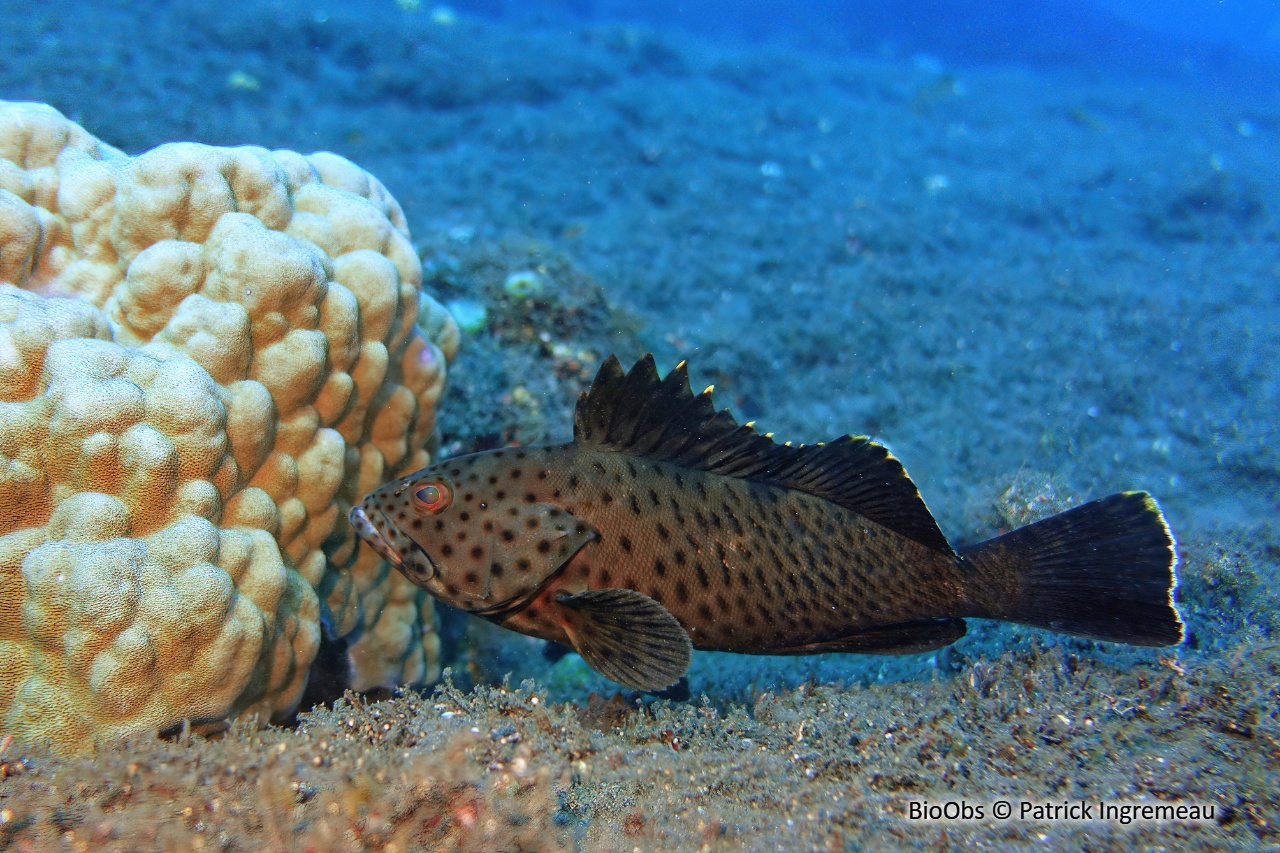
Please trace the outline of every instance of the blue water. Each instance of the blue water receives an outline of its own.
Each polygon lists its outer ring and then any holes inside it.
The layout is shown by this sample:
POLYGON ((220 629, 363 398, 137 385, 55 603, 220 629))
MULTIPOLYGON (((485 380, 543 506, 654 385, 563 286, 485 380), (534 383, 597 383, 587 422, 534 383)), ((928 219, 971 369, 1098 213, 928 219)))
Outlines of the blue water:
POLYGON ((1280 57, 1280 7, 1272 0, 1092 0, 905 0, 893 3, 841 0, 819 0, 802 4, 785 4, 760 0, 725 0, 697 2, 622 2, 618 0, 546 0, 530 3, 507 0, 475 0, 456 4, 459 9, 504 20, 630 21, 717 37, 733 36, 756 41, 785 41, 806 46, 863 50, 894 46, 937 53, 953 60, 1064 61, 1090 66, 1117 60, 1162 65, 1216 54, 1216 61, 1229 61, 1244 56, 1274 60, 1280 57))
MULTIPOLYGON (((688 357, 697 379, 715 380, 737 413, 797 442, 868 431, 893 445, 949 533, 963 540, 990 534, 989 504, 1023 471, 1057 474, 1081 497, 1143 487, 1160 497, 1194 567, 1195 547, 1225 537, 1264 549, 1252 571, 1274 581, 1274 521, 1280 489, 1277 283, 1280 279, 1280 12, 1274 2, 1003 0, 780 4, 768 2, 456 2, 452 18, 430 2, 41 2, 1 0, 0 97, 48 101, 103 139, 134 154, 171 139, 340 152, 380 177, 402 204, 423 246, 464 233, 485 241, 516 233, 546 243, 597 281, 610 302, 637 320, 641 342, 667 366, 688 357)), ((832 676, 827 661, 753 670, 752 679, 832 676)), ((1267 604, 1249 600, 1242 621, 1269 627, 1267 604)), ((1207 649, 1232 640, 1204 629, 1197 640, 1207 649)), ((568 430, 568 409, 549 415, 552 432, 568 430)))

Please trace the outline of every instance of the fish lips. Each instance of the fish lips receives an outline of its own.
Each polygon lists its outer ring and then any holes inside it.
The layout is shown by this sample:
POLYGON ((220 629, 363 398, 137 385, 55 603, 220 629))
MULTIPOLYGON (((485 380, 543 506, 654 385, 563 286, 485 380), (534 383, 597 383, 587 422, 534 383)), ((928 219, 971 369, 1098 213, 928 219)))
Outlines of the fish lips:
MULTIPOLYGON (((382 532, 361 506, 357 505, 352 507, 349 514, 350 523, 358 535, 384 559, 400 570, 404 572, 404 564, 402 559, 382 532)), ((423 551, 426 563, 431 569, 432 577, 435 573, 435 566, 423 551)), ((373 513, 378 514, 376 509, 373 513)))

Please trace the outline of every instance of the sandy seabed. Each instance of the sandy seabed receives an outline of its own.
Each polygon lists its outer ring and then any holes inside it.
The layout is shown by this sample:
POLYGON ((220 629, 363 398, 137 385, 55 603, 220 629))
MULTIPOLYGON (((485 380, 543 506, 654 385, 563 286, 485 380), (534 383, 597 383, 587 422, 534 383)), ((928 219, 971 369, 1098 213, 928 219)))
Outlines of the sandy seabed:
POLYGON ((722 708, 703 701, 637 703, 593 696, 584 704, 550 704, 535 684, 460 692, 448 682, 432 694, 369 703, 354 697, 305 715, 294 731, 236 726, 220 738, 143 739, 89 757, 64 759, 33 750, 7 750, 0 841, 9 850, 452 850, 501 851, 1035 849, 1257 851, 1278 841, 1272 793, 1280 752, 1273 719, 1280 664, 1272 649, 1233 654, 1218 667, 1187 667, 1170 660, 1122 669, 1059 652, 1011 654, 972 665, 952 678, 849 689, 809 685, 722 708), (1169 804, 1211 807, 1212 819, 1199 821, 1040 820, 1033 810, 1087 804, 1092 808, 1169 804), (913 803, 986 809, 985 820, 912 820, 913 803), (1007 821, 989 817, 1002 802, 1014 810, 1007 821))

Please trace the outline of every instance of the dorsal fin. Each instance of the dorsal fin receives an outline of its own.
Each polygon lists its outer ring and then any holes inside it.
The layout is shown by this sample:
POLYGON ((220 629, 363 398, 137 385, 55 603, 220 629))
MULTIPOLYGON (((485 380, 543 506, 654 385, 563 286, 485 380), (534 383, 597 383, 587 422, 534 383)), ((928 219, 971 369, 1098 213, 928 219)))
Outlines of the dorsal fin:
POLYGON ((900 462, 887 449, 865 436, 844 436, 830 443, 795 447, 777 444, 748 425, 739 425, 727 409, 715 411, 709 390, 693 395, 684 361, 660 380, 652 354, 646 354, 626 374, 612 354, 602 364, 590 390, 580 396, 575 412, 574 435, 578 444, 632 454, 723 475, 806 492, 836 503, 923 545, 948 553, 954 552, 900 462))

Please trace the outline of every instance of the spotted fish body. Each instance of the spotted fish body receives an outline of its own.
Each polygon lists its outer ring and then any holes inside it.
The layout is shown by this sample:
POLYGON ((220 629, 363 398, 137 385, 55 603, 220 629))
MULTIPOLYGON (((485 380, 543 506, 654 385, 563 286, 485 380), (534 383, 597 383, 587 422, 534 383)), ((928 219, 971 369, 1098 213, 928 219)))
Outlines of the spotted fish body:
POLYGON ((1110 640, 1161 646, 1181 640, 1181 623, 1172 603, 1174 552, 1172 539, 1153 500, 1142 492, 1114 495, 958 553, 948 544, 901 465, 881 446, 862 436, 802 448, 776 444, 711 406, 709 392, 691 394, 683 364, 661 381, 649 356, 627 373, 610 357, 577 407, 574 442, 565 445, 497 450, 447 460, 374 490, 351 515, 361 536, 405 574, 440 599, 523 633, 568 644, 605 675, 636 689, 659 690, 680 678, 694 648, 763 654, 800 654, 832 651, 906 653, 940 648, 964 635, 966 617, 1004 618, 1110 640))

